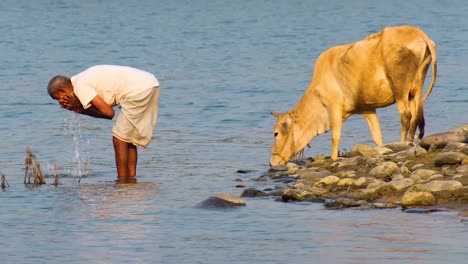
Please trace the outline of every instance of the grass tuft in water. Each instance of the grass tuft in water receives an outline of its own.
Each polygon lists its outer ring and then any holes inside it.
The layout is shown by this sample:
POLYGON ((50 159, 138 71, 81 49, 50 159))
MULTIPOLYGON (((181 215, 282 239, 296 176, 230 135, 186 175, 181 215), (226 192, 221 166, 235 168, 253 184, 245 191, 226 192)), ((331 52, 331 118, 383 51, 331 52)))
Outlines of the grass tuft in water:
POLYGON ((59 179, 59 168, 57 164, 54 164, 53 170, 54 180, 53 185, 57 187, 57 186, 62 184, 59 179))
POLYGON ((26 147, 25 169, 25 173, 24 184, 31 184, 31 178, 33 175, 33 184, 37 185, 38 184, 46 184, 40 165, 40 164, 35 154, 33 154, 30 148, 26 147))
POLYGON ((9 188, 9 185, 6 179, 6 175, 0 172, 1 182, 1 187, 4 191, 8 186, 9 188))

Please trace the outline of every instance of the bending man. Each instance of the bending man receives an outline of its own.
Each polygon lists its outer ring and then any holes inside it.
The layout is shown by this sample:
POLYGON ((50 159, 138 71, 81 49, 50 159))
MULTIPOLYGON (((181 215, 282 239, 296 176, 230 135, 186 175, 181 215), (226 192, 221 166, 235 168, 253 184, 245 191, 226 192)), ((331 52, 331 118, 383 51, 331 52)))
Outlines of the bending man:
POLYGON ((112 107, 117 105, 122 109, 112 130, 116 166, 119 179, 135 177, 138 157, 137 146, 146 148, 152 138, 153 130, 157 121, 159 97, 159 82, 153 74, 131 67, 111 65, 100 65, 91 67, 80 73, 70 78, 59 75, 52 78, 48 85, 48 92, 52 98, 58 101, 62 108, 82 114, 98 118, 113 119, 115 113, 112 107))

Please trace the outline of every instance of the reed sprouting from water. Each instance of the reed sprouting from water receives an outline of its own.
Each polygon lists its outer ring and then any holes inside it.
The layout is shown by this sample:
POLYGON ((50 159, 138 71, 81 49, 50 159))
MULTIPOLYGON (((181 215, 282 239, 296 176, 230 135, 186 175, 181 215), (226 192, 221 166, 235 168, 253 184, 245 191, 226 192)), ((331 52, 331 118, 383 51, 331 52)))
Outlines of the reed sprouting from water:
POLYGON ((24 184, 31 184, 31 178, 33 175, 33 182, 35 185, 38 184, 46 184, 45 179, 42 172, 39 161, 38 161, 36 156, 32 152, 30 148, 26 147, 25 169, 25 173, 24 184))
POLYGON ((4 191, 8 186, 9 188, 9 185, 6 179, 6 175, 0 172, 1 182, 1 187, 4 191))
POLYGON ((59 168, 57 164, 54 164, 53 170, 54 180, 53 185, 57 186, 62 184, 59 180, 59 168))

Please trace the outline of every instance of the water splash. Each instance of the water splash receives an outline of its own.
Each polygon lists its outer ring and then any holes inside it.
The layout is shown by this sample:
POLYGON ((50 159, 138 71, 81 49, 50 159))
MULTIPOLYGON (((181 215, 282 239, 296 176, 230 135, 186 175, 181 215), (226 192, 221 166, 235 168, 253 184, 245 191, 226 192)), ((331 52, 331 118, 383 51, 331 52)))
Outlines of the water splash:
POLYGON ((80 115, 71 111, 71 117, 68 123, 67 132, 72 136, 73 140, 74 151, 72 159, 73 164, 77 164, 68 171, 73 175, 81 178, 88 175, 88 169, 87 167, 88 163, 88 159, 83 159, 81 152, 81 143, 83 142, 82 138, 81 131, 80 115))

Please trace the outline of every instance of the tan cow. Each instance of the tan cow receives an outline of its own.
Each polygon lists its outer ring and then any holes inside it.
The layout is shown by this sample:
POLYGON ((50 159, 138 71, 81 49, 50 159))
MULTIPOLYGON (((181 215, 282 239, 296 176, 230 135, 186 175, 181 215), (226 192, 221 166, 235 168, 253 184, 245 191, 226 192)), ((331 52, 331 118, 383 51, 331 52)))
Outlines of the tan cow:
POLYGON ((364 116, 369 126, 374 141, 378 146, 383 144, 376 108, 386 107, 396 102, 401 118, 401 141, 413 140, 418 126, 420 131, 419 138, 424 135, 424 120, 423 105, 431 92, 436 79, 437 66, 435 45, 421 29, 408 26, 386 27, 380 32, 371 35, 360 41, 350 44, 333 47, 321 54, 317 60, 314 72, 310 86, 294 108, 284 114, 272 113, 278 119, 273 131, 275 140, 269 165, 273 166, 286 163, 305 147, 314 137, 331 129, 332 133, 332 146, 331 159, 337 159, 343 121, 353 114, 358 114, 364 116), (421 99, 425 77, 432 60, 432 78, 424 98, 421 99))

